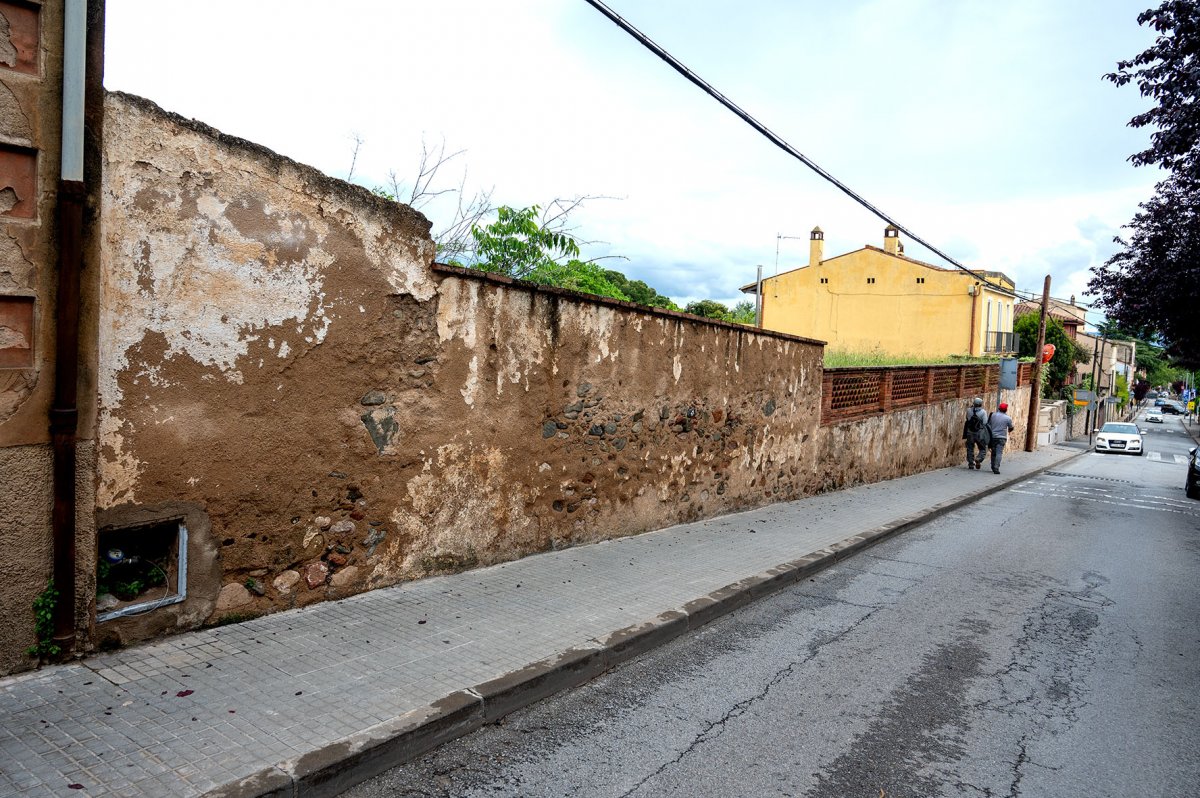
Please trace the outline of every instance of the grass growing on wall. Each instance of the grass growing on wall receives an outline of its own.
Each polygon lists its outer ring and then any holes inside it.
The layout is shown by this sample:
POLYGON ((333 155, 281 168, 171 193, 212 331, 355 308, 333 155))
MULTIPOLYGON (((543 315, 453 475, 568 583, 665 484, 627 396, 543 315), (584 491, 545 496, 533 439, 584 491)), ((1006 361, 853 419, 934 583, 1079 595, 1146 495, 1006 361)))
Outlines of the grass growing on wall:
POLYGON ((863 367, 892 366, 963 365, 976 363, 991 364, 998 362, 996 358, 973 358, 949 355, 940 357, 911 354, 889 354, 878 351, 866 352, 852 352, 827 349, 824 354, 824 364, 825 368, 846 367, 863 367))

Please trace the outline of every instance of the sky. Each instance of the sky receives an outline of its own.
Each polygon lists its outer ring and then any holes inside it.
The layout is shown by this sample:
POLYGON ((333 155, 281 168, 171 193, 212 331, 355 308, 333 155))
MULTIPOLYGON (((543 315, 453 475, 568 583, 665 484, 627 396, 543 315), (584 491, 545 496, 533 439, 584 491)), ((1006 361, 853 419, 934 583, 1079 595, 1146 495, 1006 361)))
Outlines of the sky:
MULTIPOLYGON (((437 189, 491 190, 494 202, 520 207, 580 196, 591 197, 570 218, 585 255, 642 280, 681 303, 709 298, 733 304, 761 264, 766 275, 806 265, 811 227, 824 229, 826 257, 882 242, 884 224, 695 87, 582 0, 367 0, 317 3, 304 0, 107 0, 105 83, 334 175, 371 187, 388 185, 392 173, 411 185, 423 145, 460 153, 439 172, 437 189)), ((971 268, 1004 271, 1022 291, 1040 294, 1045 274, 1052 277, 1052 296, 1084 301, 1089 269, 1114 254, 1113 238, 1153 192, 1157 171, 1129 166, 1127 157, 1149 145, 1149 131, 1127 128, 1128 119, 1150 107, 1134 86, 1116 87, 1101 77, 1153 43, 1153 34, 1135 22, 1151 0, 839 0, 608 0, 609 6, 762 123, 906 227, 971 268)), ((913 241, 906 241, 906 255, 939 265, 949 265, 913 241)), ((436 224, 448 214, 447 195, 424 210, 436 224)))

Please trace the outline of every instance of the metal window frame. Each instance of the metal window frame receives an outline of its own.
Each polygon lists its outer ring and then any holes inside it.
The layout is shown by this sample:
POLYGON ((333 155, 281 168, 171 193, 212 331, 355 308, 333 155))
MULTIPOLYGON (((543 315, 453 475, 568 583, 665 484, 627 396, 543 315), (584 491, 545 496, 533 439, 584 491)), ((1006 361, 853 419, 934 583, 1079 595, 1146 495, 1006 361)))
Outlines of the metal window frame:
POLYGON ((183 602, 187 596, 187 550, 188 534, 185 522, 181 518, 178 522, 177 587, 175 594, 153 600, 131 605, 96 615, 96 622, 100 623, 120 618, 145 613, 163 607, 183 602))

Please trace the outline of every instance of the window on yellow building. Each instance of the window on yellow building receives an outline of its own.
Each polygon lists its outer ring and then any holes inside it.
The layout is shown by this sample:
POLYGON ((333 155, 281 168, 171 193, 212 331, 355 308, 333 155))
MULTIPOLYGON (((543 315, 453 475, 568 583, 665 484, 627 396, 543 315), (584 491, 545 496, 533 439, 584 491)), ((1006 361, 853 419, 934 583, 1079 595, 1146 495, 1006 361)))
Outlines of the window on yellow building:
POLYGON ((868 277, 867 279, 867 283, 870 284, 874 284, 875 282, 875 278, 873 277, 868 277))
POLYGON ((820 278, 820 283, 823 284, 827 284, 829 279, 825 277, 821 277, 823 278, 820 278))

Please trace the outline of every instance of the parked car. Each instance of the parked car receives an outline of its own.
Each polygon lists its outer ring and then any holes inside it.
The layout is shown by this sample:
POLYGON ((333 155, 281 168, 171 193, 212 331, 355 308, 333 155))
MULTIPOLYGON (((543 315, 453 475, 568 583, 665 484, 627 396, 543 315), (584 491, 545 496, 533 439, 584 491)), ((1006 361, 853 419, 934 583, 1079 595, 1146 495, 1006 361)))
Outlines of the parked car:
POLYGON ((1146 411, 1143 420, 1149 423, 1163 423, 1164 419, 1162 409, 1158 408, 1151 408, 1146 411))
POLYGON ((1200 499, 1200 461, 1198 461, 1197 453, 1198 449, 1194 447, 1189 450, 1190 457, 1185 485, 1186 494, 1189 498, 1200 499))
POLYGON ((1168 401, 1164 398, 1156 398, 1154 402, 1154 407, 1161 407, 1168 401))
POLYGON ((1118 422, 1107 422, 1099 429, 1096 439, 1095 450, 1100 453, 1128 453, 1140 456, 1143 454, 1143 442, 1140 429, 1134 424, 1118 422))
POLYGON ((1174 415, 1186 415, 1186 408, 1182 403, 1170 400, 1161 405, 1161 412, 1174 415))

